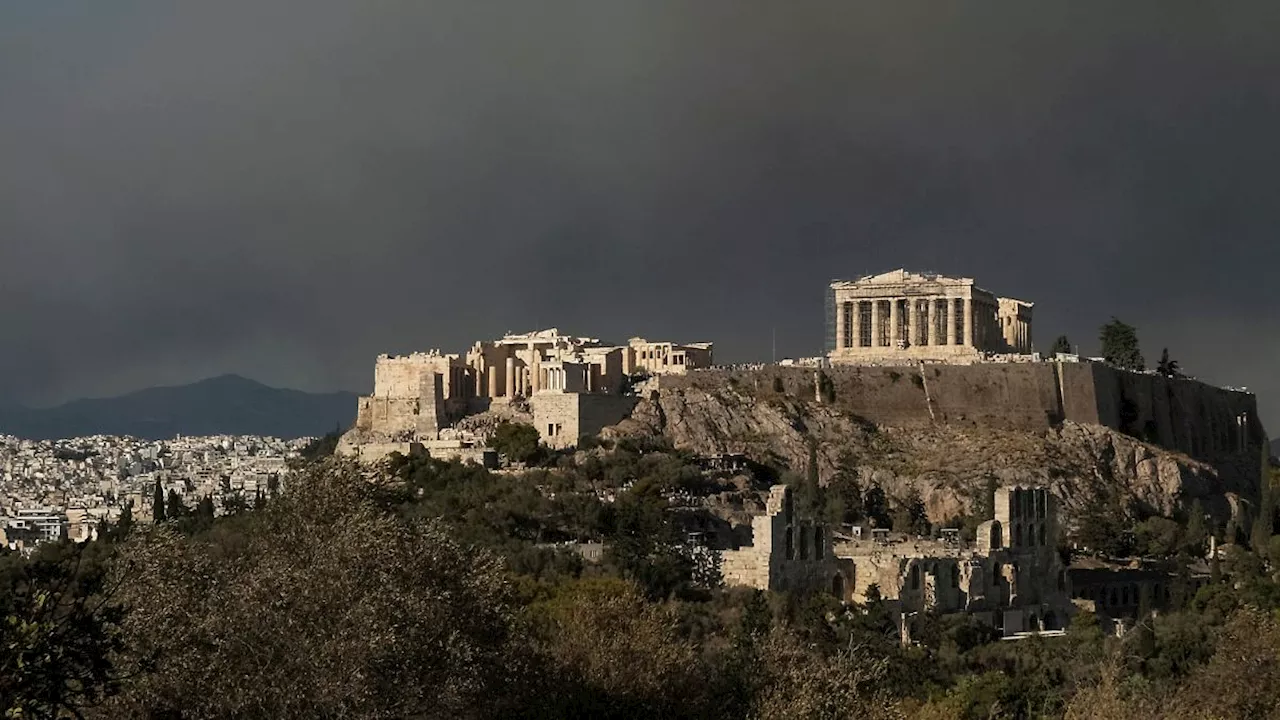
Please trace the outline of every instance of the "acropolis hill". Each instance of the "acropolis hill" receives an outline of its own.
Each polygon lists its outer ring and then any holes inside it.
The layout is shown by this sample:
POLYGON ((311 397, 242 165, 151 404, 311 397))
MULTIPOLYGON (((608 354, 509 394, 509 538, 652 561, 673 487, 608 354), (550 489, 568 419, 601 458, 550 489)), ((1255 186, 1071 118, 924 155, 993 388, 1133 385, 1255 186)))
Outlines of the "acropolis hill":
POLYGON ((635 339, 617 346, 547 330, 478 342, 465 354, 424 353, 376 359, 374 394, 360 399, 356 425, 341 439, 340 452, 367 460, 418 451, 494 464, 497 458, 484 446, 488 428, 505 419, 531 422, 549 447, 573 448, 582 436, 658 436, 700 455, 737 454, 783 469, 803 470, 814 447, 821 478, 847 471, 902 497, 919 491, 935 520, 962 513, 988 478, 1050 487, 1061 500, 1067 518, 1096 498, 1169 514, 1197 500, 1220 521, 1248 516, 1242 509, 1258 494, 1262 455, 1268 442, 1251 393, 1211 386, 1193 379, 1134 372, 1072 356, 1044 359, 1033 349, 1031 303, 993 295, 967 279, 897 271, 829 285, 827 309, 828 356, 799 363, 732 368, 713 366, 711 343, 682 344, 635 339))

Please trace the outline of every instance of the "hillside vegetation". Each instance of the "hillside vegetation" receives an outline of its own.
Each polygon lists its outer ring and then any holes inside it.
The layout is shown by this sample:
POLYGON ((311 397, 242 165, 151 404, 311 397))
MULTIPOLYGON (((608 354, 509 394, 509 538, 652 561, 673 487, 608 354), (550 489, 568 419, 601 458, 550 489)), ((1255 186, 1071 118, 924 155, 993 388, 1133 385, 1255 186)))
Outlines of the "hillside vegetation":
MULTIPOLYGON (((12 717, 171 718, 491 718, 1031 718, 1276 717, 1280 702, 1280 544, 1259 535, 1252 551, 1233 551, 1208 586, 1159 617, 1147 616, 1123 639, 1103 638, 1091 613, 1079 614, 1067 637, 1006 644, 966 618, 926 618, 921 645, 903 648, 881 602, 842 606, 828 596, 768 593, 716 586, 713 560, 685 543, 677 502, 753 492, 738 480, 702 472, 689 454, 664 445, 628 440, 570 454, 546 454, 543 467, 512 475, 424 458, 398 458, 375 472, 327 459, 306 466, 260 508, 217 519, 179 516, 159 525, 106 528, 98 542, 46 546, 32 558, 0 556, 0 704, 12 717), (601 541, 608 547, 599 563, 576 553, 576 541, 601 541)), ((867 512, 910 510, 864 504, 867 512)))

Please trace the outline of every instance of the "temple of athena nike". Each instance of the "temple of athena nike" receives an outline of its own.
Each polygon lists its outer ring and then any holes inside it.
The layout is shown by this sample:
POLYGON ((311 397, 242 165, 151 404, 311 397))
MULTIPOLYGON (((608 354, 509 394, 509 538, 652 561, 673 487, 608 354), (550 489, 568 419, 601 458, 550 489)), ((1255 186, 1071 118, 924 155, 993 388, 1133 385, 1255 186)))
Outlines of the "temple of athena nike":
POLYGON ((916 361, 966 363, 997 355, 1032 354, 1032 303, 997 296, 976 286, 973 279, 898 270, 848 281, 831 282, 827 299, 827 352, 832 364, 869 364, 916 361))

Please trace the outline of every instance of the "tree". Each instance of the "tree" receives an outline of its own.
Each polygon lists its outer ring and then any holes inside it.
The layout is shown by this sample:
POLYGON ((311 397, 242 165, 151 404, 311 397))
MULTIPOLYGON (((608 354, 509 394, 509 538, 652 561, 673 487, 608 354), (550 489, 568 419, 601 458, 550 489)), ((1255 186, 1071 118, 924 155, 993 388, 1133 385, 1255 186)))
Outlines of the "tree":
POLYGON ((543 452, 538 431, 531 425, 523 423, 503 422, 497 426, 489 441, 489 445, 499 453, 506 456, 509 461, 530 464, 534 463, 542 457, 543 452))
POLYGON ((29 562, 16 554, 0 558, 0 713, 7 718, 82 716, 79 710, 118 690, 119 675, 112 656, 123 647, 119 629, 124 612, 113 602, 101 550, 111 546, 101 543, 66 543, 42 546, 29 562))
POLYGON ((1257 518, 1253 524, 1250 540, 1254 551, 1264 557, 1268 552, 1270 540, 1273 534, 1274 510, 1274 491, 1272 487, 1269 454, 1269 450, 1264 443, 1262 450, 1262 464, 1259 491, 1259 506, 1257 518))
POLYGON ((196 516, 205 521, 211 524, 214 518, 215 510, 211 495, 206 495, 200 499, 196 509, 196 516))
POLYGON ((163 525, 120 546, 123 557, 113 570, 123 581, 120 600, 131 610, 124 624, 130 644, 122 669, 136 675, 104 709, 106 717, 182 717, 190 720, 231 717, 510 717, 515 682, 530 665, 514 641, 515 619, 501 562, 486 551, 459 545, 437 519, 402 519, 377 507, 357 467, 330 462, 290 477, 289 487, 260 511, 232 518, 236 530, 196 542, 163 525))
POLYGON ((1207 532, 1205 526, 1205 513, 1201 501, 1197 498, 1191 505, 1183 543, 1185 550, 1193 557, 1203 557, 1205 550, 1204 546, 1207 538, 1207 532))
POLYGON ((1101 352, 1106 361, 1121 368, 1134 371, 1141 371, 1145 369, 1145 361, 1142 356, 1135 328, 1113 317, 1110 322, 1103 326, 1100 331, 1101 352))
POLYGON ((697 647, 681 636, 679 617, 673 605, 648 602, 637 586, 614 579, 588 579, 567 584, 550 600, 531 606, 529 614, 549 667, 548 681, 555 691, 537 693, 531 706, 524 708, 528 716, 624 718, 635 717, 697 717, 712 714, 697 647))
POLYGON ((168 494, 168 498, 165 507, 165 515, 170 520, 175 520, 183 518, 189 513, 189 509, 185 505, 181 496, 176 491, 171 489, 168 494))
POLYGON ((166 520, 165 507, 165 498, 159 478, 155 482, 153 497, 153 522, 156 524, 162 523, 166 520))
POLYGON ((907 499, 894 513, 892 517, 894 531, 910 534, 924 535, 929 532, 929 525, 926 508, 919 492, 913 492, 907 499))
POLYGON ((1178 361, 1170 359, 1168 348, 1164 348, 1157 366, 1158 373, 1167 377, 1181 377, 1178 361))
POLYGON ((866 516, 872 520, 873 527, 880 528, 887 528, 891 525, 891 521, 886 494, 879 484, 874 484, 866 492, 863 504, 866 516))
POLYGON ((802 517, 810 518, 819 516, 822 512, 823 500, 818 464, 817 443, 810 441, 808 449, 808 455, 805 474, 803 479, 795 478, 795 484, 799 486, 794 493, 797 510, 802 517))
POLYGON ((113 533, 113 538, 121 540, 126 539, 131 532, 134 524, 132 513, 133 501, 130 500, 122 504, 120 516, 115 526, 113 533))
POLYGON ((1051 348, 1050 353, 1055 356, 1060 355, 1067 355, 1072 354, 1073 350, 1070 341, 1066 335, 1060 335, 1054 342, 1051 348))

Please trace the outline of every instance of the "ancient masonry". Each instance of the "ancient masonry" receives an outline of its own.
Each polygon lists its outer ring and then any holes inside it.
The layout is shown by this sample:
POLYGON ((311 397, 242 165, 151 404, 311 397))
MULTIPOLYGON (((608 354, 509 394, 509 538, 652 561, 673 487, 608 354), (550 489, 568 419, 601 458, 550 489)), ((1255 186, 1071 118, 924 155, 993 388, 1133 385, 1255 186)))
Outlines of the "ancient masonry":
POLYGON ((1038 487, 1005 487, 996 490, 994 517, 979 526, 977 542, 971 546, 962 543, 954 531, 939 540, 914 538, 873 529, 866 538, 859 527, 848 535, 833 535, 827 526, 797 517, 788 487, 776 486, 770 491, 765 514, 752 519, 752 544, 722 552, 722 573, 725 583, 781 591, 812 589, 826 590, 842 601, 866 602, 870 588, 875 586, 907 641, 925 614, 969 613, 1005 634, 1062 629, 1074 610, 1067 572, 1056 550, 1058 531, 1056 500, 1048 490, 1038 487))
POLYGON ((583 435, 593 435, 626 417, 636 400, 623 394, 626 381, 635 375, 679 375, 712 365, 712 343, 682 344, 633 338, 625 345, 606 345, 596 339, 563 335, 555 328, 526 334, 508 334, 498 340, 477 342, 466 354, 444 354, 436 350, 403 356, 382 355, 375 360, 374 394, 358 399, 356 425, 339 440, 338 452, 365 460, 376 460, 396 451, 406 455, 420 449, 440 458, 459 458, 491 465, 497 460, 483 445, 483 439, 454 427, 464 418, 495 409, 528 406, 544 444, 557 448, 574 446, 583 435))
POLYGON ((1032 303, 1009 298, 999 298, 975 285, 974 279, 915 273, 901 269, 852 281, 835 281, 829 285, 827 301, 827 353, 832 363, 869 363, 933 361, 958 363, 975 362, 992 355, 1028 355, 1032 353, 1032 303))

